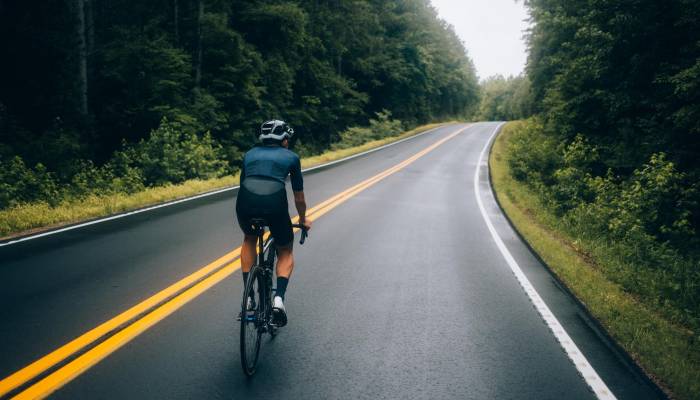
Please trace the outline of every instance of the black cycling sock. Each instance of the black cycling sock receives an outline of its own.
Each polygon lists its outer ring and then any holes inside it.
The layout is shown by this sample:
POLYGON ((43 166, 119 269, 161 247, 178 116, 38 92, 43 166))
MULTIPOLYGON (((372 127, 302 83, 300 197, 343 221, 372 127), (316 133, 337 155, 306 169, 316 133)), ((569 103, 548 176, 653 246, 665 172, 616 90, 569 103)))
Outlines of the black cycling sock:
POLYGON ((277 280, 276 295, 282 297, 280 298, 284 299, 289 279, 284 277, 277 277, 277 280))
POLYGON ((244 288, 247 283, 247 279, 249 274, 249 272, 242 272, 242 276, 244 288))

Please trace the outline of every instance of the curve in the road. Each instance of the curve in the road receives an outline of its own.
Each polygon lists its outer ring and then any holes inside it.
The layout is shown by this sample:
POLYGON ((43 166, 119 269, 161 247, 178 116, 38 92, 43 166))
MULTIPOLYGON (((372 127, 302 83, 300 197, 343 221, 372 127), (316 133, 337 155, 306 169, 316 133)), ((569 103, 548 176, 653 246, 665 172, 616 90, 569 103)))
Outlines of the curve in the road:
MULTIPOLYGON (((481 198, 480 187, 480 174, 482 165, 488 165, 484 157, 494 138, 504 124, 500 124, 494 130, 481 152, 475 169, 474 180, 474 189, 478 207, 491 235, 503 257, 536 309, 583 378, 599 399, 611 400, 616 398, 577 346, 529 281, 497 232, 486 211, 481 198)), ((487 178, 484 183, 489 183, 487 178)))
MULTIPOLYGON (((199 270, 106 322, 4 379, 0 383, 0 395, 10 392, 76 354, 80 355, 22 391, 14 399, 33 399, 45 397, 64 385, 148 329, 239 269, 240 248, 237 248, 199 270), (92 345, 88 350, 81 354, 79 352, 92 345)), ((394 166, 326 200, 309 210, 308 217, 317 218, 385 178, 401 170, 454 137, 466 130, 470 126, 464 126, 394 166)))

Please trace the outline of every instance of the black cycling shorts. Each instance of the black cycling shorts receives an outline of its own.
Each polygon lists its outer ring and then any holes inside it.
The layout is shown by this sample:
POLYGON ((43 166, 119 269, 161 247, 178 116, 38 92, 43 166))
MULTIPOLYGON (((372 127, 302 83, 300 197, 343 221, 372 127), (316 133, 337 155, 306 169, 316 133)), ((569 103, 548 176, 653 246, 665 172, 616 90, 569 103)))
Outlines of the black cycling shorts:
POLYGON ((247 178, 240 187, 236 203, 236 210, 239 226, 246 235, 256 235, 249 220, 256 218, 261 218, 267 221, 271 234, 275 241, 275 245, 279 247, 291 247, 293 243, 293 231, 288 209, 287 197, 284 185, 277 182, 247 178))

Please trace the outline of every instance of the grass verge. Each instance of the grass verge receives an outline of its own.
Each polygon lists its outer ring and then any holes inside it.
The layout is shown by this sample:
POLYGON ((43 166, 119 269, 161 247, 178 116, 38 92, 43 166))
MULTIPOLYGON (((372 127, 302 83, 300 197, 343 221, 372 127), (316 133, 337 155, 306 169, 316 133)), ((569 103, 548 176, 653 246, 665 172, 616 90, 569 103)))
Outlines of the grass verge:
MULTIPOLYGON (((89 220, 108 216, 180 199, 203 193, 237 185, 239 181, 239 174, 234 175, 205 180, 191 180, 175 185, 170 185, 148 188, 135 194, 124 194, 120 193, 101 196, 90 196, 86 198, 66 201, 54 207, 42 202, 23 205, 0 211, 0 240, 43 231, 89 220)), ((359 146, 340 150, 330 151, 302 160, 302 167, 307 168, 343 158, 412 136, 446 123, 424 125, 395 136, 369 142, 359 146)))
POLYGON ((509 172, 506 149, 513 132, 520 122, 510 122, 503 128, 492 147, 489 160, 491 177, 498 201, 517 230, 557 276, 583 304, 608 332, 611 336, 670 397, 684 399, 700 399, 700 345, 692 331, 669 321, 616 284, 607 279, 599 266, 606 265, 606 260, 593 258, 576 238, 569 237, 558 225, 556 217, 544 207, 537 196, 524 185, 513 179, 509 172))

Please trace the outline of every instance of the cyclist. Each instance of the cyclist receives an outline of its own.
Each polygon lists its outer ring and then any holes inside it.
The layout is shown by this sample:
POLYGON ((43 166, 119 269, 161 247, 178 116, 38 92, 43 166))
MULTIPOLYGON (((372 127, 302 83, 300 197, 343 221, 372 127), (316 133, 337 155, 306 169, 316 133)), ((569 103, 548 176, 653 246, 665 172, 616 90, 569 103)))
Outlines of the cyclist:
MULTIPOLYGON (((256 243, 257 237, 250 222, 251 218, 264 218, 267 222, 277 248, 276 289, 273 305, 273 322, 280 327, 286 325, 287 319, 284 303, 285 294, 294 265, 293 254, 293 231, 288 209, 285 180, 290 175, 295 204, 299 217, 299 221, 308 231, 311 227, 311 221, 306 218, 306 205, 299 156, 288 149, 293 130, 286 122, 278 120, 272 120, 263 123, 260 129, 259 143, 244 155, 236 206, 238 223, 245 235, 241 252, 241 263, 244 286, 256 256, 256 243)), ((252 304, 252 299, 248 299, 248 303, 252 304)))

